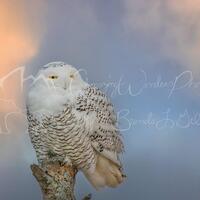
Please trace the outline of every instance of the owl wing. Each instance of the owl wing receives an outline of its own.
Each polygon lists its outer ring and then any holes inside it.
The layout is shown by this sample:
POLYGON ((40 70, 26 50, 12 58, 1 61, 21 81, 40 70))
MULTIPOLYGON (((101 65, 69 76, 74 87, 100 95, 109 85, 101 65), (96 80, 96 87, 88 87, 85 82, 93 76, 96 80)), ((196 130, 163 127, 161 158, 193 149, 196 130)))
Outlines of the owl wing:
POLYGON ((88 125, 89 135, 93 148, 102 155, 120 166, 121 164, 118 158, 119 154, 123 152, 124 148, 120 133, 117 127, 117 118, 112 104, 106 96, 101 90, 94 86, 87 86, 83 91, 83 93, 78 96, 76 101, 75 108, 86 120, 88 125))
POLYGON ((31 141, 36 152, 36 155, 39 163, 41 163, 44 158, 46 157, 47 153, 46 146, 45 148, 45 143, 44 130, 42 125, 32 113, 30 113, 28 108, 27 107, 27 111, 28 127, 28 131, 31 141))

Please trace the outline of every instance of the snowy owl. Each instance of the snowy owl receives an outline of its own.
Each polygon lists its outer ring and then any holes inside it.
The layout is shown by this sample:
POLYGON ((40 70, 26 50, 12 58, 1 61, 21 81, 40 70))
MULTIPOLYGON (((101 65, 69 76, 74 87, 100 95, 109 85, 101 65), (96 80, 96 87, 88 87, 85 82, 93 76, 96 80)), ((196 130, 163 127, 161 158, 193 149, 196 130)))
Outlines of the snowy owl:
POLYGON ((101 90, 96 87, 85 82, 77 69, 62 62, 52 62, 41 68, 29 92, 27 99, 28 127, 29 134, 38 159, 39 165, 52 154, 57 155, 63 159, 63 162, 68 162, 83 172, 85 176, 96 189, 107 186, 110 187, 115 187, 122 183, 124 178, 122 171, 122 165, 119 159, 119 155, 124 151, 123 143, 117 125, 117 119, 111 102, 101 90))

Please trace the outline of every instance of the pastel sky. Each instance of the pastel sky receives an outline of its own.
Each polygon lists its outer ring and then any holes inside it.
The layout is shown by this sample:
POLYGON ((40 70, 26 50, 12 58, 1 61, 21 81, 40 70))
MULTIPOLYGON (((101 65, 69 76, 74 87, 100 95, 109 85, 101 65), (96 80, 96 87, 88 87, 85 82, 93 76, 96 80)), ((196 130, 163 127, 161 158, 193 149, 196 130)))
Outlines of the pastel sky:
POLYGON ((41 193, 29 167, 31 163, 36 162, 35 155, 30 142, 27 131, 27 125, 24 114, 25 97, 31 81, 24 81, 28 76, 35 75, 41 66, 52 61, 63 61, 88 72, 82 74, 90 83, 94 83, 105 91, 112 100, 117 112, 126 148, 126 152, 123 157, 125 171, 128 177, 124 184, 118 188, 97 192, 91 187, 81 173, 77 176, 76 199, 81 199, 86 193, 92 193, 95 200, 109 199, 164 200, 200 200, 200 144, 200 105, 199 101, 200 77, 200 0, 146 0, 100 1, 62 0, 58 1, 30 0, 2 0, 0 4, 0 120, 0 199, 7 200, 25 199, 36 200, 41 199, 41 193))

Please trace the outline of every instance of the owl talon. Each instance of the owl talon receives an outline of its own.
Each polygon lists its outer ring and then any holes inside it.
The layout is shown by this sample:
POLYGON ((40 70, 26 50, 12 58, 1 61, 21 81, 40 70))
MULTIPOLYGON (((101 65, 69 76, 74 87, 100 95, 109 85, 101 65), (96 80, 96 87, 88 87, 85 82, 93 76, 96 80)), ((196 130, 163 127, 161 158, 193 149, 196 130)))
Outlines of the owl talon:
POLYGON ((44 165, 47 164, 53 164, 58 163, 60 166, 62 164, 64 159, 63 156, 61 156, 57 154, 52 151, 49 151, 48 153, 48 157, 44 160, 42 164, 44 165))
POLYGON ((70 158, 66 156, 63 162, 63 165, 70 165, 68 166, 72 167, 72 163, 70 159, 68 159, 70 158))
POLYGON ((50 150, 48 152, 48 156, 50 159, 56 157, 57 155, 54 151, 50 150))

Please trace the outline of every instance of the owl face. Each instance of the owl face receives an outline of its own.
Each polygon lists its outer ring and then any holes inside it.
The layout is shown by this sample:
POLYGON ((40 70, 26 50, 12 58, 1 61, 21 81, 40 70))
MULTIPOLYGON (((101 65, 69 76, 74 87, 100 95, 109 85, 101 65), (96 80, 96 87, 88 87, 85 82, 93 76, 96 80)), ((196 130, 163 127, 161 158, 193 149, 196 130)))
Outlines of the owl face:
POLYGON ((73 86, 73 88, 77 86, 82 83, 83 83, 83 81, 80 75, 78 70, 71 66, 64 64, 66 65, 61 65, 45 67, 40 70, 38 76, 39 84, 41 84, 41 83, 49 88, 58 89, 70 90, 73 86))
POLYGON ((65 108, 66 103, 73 101, 82 89, 84 87, 88 84, 82 80, 78 70, 73 67, 69 65, 63 64, 59 62, 53 62, 55 63, 50 63, 44 66, 38 73, 29 91, 27 98, 27 105, 30 111, 43 115, 43 114, 48 115, 57 113, 61 111, 65 108))

